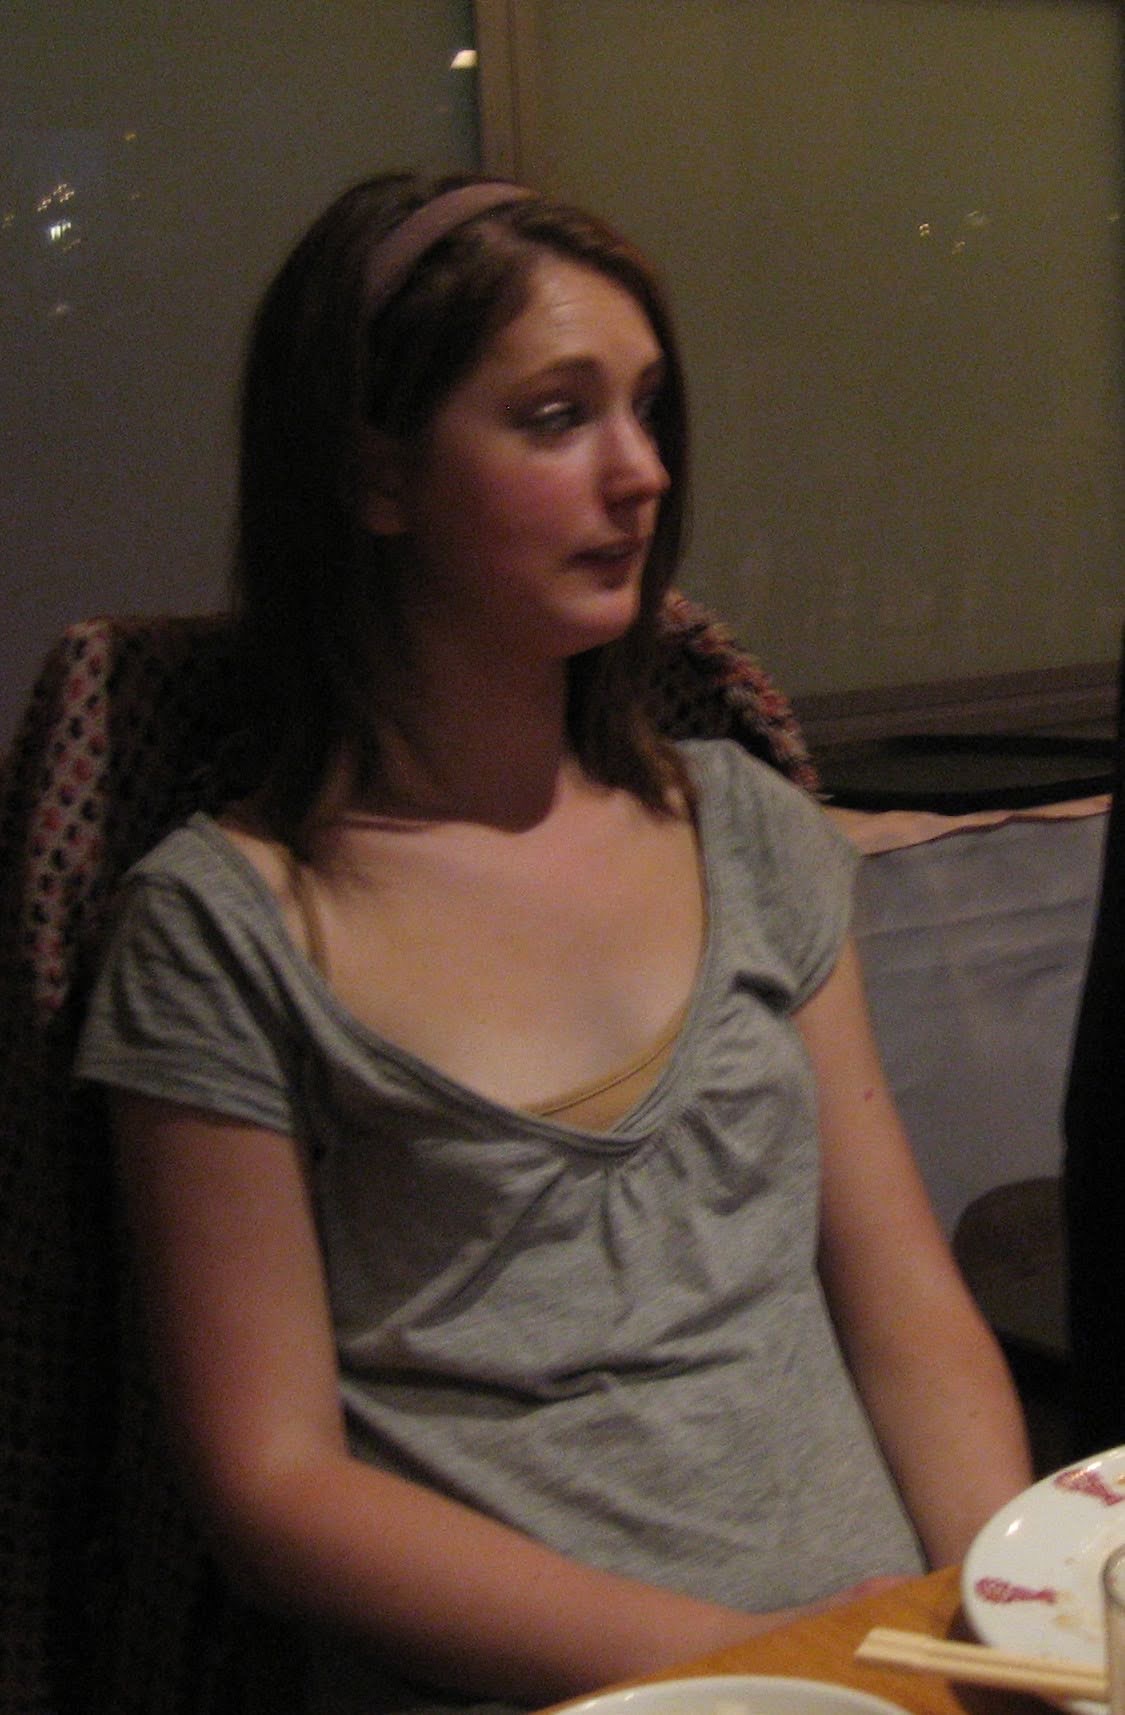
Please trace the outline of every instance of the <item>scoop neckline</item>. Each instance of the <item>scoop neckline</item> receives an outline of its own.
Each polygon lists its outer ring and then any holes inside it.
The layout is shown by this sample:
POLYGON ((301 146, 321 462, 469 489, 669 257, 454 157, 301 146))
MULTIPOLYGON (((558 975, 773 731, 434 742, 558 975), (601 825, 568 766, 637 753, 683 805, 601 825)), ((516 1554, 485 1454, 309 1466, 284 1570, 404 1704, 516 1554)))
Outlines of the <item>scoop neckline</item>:
MULTIPOLYGON (((622 1119, 608 1131, 589 1131, 505 1104, 447 1073, 432 1062, 367 1025, 350 1011, 288 930, 279 901, 263 875, 221 827, 216 816, 202 809, 193 813, 187 825, 202 834, 228 867, 240 876, 265 905, 275 938, 289 965, 320 1008, 351 1041, 367 1051, 375 1051, 424 1085, 461 1107, 502 1116, 509 1128, 515 1120, 526 1130, 583 1148, 633 1148, 653 1131, 693 1058, 704 1004, 711 987, 710 977, 716 942, 716 918, 720 909, 707 837, 714 817, 714 797, 700 791, 696 799, 696 844, 704 905, 704 934, 692 985, 683 1010, 681 1027, 671 1055, 656 1083, 622 1119)), ((691 758, 695 786, 702 785, 702 773, 691 758)))

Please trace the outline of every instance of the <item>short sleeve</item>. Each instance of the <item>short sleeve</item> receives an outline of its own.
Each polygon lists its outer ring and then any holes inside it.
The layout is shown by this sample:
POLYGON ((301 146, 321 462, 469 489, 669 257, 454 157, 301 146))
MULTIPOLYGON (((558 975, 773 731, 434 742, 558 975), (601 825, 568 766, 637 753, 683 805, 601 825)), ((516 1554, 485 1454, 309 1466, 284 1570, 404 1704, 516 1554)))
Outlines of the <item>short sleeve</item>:
POLYGON ((140 873, 126 882, 108 952, 87 1012, 75 1071, 82 1078, 198 1107, 293 1135, 294 1119, 290 1094, 295 1051, 283 1009, 277 1005, 251 962, 240 956, 236 938, 201 893, 173 879, 140 873))
POLYGON ((788 1011, 799 1007, 818 990, 835 966, 852 923, 858 856, 813 797, 729 741, 712 741, 705 747, 693 746, 695 767, 702 768, 717 828, 713 849, 716 863, 731 866, 723 880, 758 939, 781 1003, 788 1011))

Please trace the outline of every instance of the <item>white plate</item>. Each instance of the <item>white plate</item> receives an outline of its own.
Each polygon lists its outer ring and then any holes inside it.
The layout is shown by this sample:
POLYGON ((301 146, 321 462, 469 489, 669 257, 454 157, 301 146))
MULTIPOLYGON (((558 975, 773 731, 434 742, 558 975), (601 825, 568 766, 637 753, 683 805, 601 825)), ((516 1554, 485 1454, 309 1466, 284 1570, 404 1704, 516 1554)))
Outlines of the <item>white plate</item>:
MULTIPOLYGON (((982 1641, 1001 1648, 1054 1656, 1097 1668, 1105 1665, 1104 1632, 1100 1571, 1109 1551, 1125 1541, 1125 1449, 1123 1445, 1048 1476, 1003 1507, 982 1529, 969 1550, 962 1571, 962 1599, 967 1618, 982 1641)), ((1072 1707, 1097 1711, 1103 1706, 1084 1702, 1072 1707)))
POLYGON ((603 1693, 566 1706, 566 1715, 683 1715, 906 1715, 900 1706, 874 1696, 833 1683, 786 1677, 726 1675, 722 1676, 678 1679, 603 1693))

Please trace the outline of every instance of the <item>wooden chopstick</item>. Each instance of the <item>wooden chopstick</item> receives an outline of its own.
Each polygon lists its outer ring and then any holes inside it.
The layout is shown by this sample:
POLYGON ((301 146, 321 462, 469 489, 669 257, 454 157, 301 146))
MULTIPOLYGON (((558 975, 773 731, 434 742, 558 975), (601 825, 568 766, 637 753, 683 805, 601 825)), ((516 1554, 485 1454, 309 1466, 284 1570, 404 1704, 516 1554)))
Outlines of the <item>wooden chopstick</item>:
POLYGON ((874 1628, 855 1650, 857 1659, 920 1672, 938 1673, 963 1682, 1029 1692, 1050 1698, 1083 1699, 1105 1702, 1109 1696, 1105 1672, 1061 1659, 1009 1652, 977 1644, 961 1643, 891 1628, 874 1628))

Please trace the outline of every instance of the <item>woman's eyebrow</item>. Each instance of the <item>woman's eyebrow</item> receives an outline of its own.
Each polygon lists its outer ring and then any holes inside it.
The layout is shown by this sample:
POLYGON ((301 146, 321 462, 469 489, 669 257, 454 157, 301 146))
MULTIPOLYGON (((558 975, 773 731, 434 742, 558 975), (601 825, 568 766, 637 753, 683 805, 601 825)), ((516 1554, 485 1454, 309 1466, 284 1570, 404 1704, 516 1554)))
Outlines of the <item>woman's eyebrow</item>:
MULTIPOLYGON (((600 360, 591 356, 576 354, 572 357, 565 357, 549 361, 540 368, 531 371, 522 379, 521 386, 533 386, 561 379, 587 379, 600 377, 606 369, 600 360)), ((664 379, 667 366, 662 353, 640 369, 636 379, 643 384, 664 379)))

